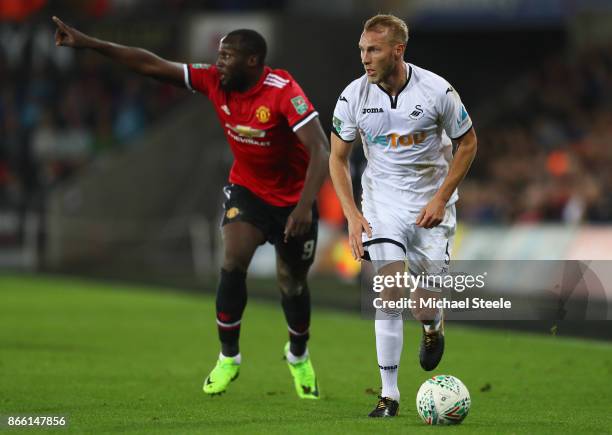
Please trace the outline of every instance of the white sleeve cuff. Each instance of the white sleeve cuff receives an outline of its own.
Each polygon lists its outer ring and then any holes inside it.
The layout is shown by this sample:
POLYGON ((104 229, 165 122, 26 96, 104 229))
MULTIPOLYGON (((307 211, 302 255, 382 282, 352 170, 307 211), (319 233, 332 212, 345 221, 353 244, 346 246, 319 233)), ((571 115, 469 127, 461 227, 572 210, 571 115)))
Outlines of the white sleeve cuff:
POLYGON ((190 82, 188 65, 187 64, 183 64, 184 75, 184 79, 186 88, 193 92, 194 91, 192 87, 190 82))
POLYGON ((293 126, 292 130, 295 132, 306 124, 311 120, 318 116, 318 111, 314 111, 310 114, 293 126))

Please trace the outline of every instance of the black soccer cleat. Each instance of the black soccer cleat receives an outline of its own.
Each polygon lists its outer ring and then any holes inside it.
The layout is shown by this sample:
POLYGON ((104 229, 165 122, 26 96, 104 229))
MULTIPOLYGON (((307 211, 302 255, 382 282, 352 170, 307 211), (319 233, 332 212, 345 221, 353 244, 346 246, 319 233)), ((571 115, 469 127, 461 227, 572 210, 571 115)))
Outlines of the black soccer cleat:
POLYGON ((383 397, 379 396, 379 400, 374 410, 369 413, 368 417, 393 417, 398 415, 399 407, 399 402, 387 397, 383 397))
POLYGON ((423 332, 421 341, 420 352, 419 354, 421 367, 426 371, 434 370, 438 365, 442 358, 444 351, 445 344, 444 337, 444 323, 442 321, 438 330, 429 333, 425 331, 425 327, 423 326, 423 332))

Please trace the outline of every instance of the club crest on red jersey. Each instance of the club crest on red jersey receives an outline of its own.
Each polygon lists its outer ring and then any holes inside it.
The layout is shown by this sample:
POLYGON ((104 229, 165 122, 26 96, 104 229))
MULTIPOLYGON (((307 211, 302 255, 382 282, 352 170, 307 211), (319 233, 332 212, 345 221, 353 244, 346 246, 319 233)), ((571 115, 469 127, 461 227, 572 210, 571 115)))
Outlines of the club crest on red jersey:
POLYGON ((270 119, 270 117, 271 113, 269 108, 263 105, 257 108, 255 113, 256 117, 260 123, 267 123, 270 119))
POLYGON ((239 209, 235 207, 231 207, 228 211, 227 209, 226 215, 227 219, 232 219, 236 217, 240 214, 240 210, 239 209))

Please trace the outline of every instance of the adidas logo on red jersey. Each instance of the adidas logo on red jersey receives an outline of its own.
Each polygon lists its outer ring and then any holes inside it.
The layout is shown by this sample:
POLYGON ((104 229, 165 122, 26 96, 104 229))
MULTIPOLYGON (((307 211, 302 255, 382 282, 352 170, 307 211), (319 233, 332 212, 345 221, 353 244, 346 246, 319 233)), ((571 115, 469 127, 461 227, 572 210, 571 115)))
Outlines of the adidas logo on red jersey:
POLYGON ((267 85, 276 87, 281 89, 285 87, 289 82, 289 80, 283 78, 273 73, 269 73, 265 78, 263 83, 267 85))

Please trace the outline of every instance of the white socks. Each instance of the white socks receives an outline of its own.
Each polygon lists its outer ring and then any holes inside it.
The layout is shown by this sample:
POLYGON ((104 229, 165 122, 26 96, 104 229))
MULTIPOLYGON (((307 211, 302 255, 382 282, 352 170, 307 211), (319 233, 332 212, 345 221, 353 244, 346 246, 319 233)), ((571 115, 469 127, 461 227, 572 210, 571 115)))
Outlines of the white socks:
POLYGON ((295 364, 303 361, 307 359, 308 355, 308 350, 307 348, 303 355, 299 356, 299 357, 292 354, 290 350, 287 351, 286 356, 288 362, 292 364, 295 364))
POLYGON ((382 389, 381 396, 390 398, 397 401, 401 398, 397 383, 399 366, 403 343, 403 321, 401 311, 392 312, 388 312, 377 310, 375 324, 376 343, 377 357, 380 370, 382 385, 382 389))
MULTIPOLYGON (((299 357, 292 354, 289 350, 286 355, 287 360, 292 364, 295 364, 303 361, 308 358, 309 352, 308 354, 308 349, 306 349, 305 353, 299 357)), ((240 353, 232 357, 235 363, 237 364, 241 364, 241 355, 240 353)), ((219 359, 228 358, 222 353, 219 354, 219 359)))
POLYGON ((438 309, 436 313, 436 315, 432 322, 428 324, 424 323, 423 325, 426 333, 427 332, 428 333, 436 331, 440 328, 442 319, 442 313, 443 313, 442 309, 438 309))
MULTIPOLYGON (((241 364, 241 355, 239 352, 238 354, 230 358, 233 358, 235 363, 237 364, 241 364)), ((219 358, 219 359, 228 358, 221 352, 220 351, 219 358)))

